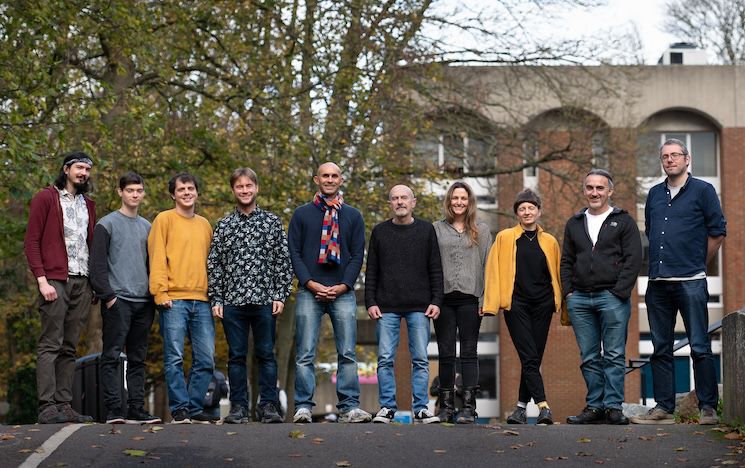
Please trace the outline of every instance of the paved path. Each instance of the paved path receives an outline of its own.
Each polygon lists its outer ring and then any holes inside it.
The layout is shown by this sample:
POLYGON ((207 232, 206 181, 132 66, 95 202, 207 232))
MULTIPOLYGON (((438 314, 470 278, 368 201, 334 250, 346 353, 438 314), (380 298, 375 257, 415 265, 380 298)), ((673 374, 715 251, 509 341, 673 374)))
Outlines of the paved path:
POLYGON ((247 425, 166 425, 153 426, 92 424, 88 425, 0 426, 0 467, 21 466, 62 467, 106 466, 203 467, 221 465, 260 467, 359 467, 394 468, 411 466, 433 468, 516 466, 555 466, 564 467, 606 465, 645 468, 661 466, 704 467, 721 466, 745 467, 745 440, 727 440, 722 432, 695 425, 653 426, 572 426, 564 424, 541 426, 479 425, 475 426, 344 424, 289 424, 267 425, 252 423, 247 425))

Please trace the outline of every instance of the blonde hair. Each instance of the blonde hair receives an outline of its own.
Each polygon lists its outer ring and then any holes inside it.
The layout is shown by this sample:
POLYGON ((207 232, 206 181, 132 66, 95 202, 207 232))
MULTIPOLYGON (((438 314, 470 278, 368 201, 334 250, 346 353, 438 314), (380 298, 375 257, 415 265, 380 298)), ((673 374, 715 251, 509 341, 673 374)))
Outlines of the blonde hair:
POLYGON ((443 201, 443 210, 446 221, 451 224, 455 221, 455 216, 450 203, 455 190, 460 188, 466 190, 468 197, 468 203, 465 215, 465 226, 466 232, 469 236, 472 245, 478 244, 478 238, 479 232, 477 224, 477 215, 476 198, 474 193, 470 186, 466 183, 461 181, 457 181, 450 186, 443 201))

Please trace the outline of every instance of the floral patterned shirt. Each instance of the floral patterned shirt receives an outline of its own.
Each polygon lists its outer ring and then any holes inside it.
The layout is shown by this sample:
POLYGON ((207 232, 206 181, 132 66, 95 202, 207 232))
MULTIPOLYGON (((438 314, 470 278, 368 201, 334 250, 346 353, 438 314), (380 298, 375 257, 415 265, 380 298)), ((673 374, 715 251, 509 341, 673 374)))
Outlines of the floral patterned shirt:
POLYGON ((74 195, 65 189, 58 189, 63 216, 64 228, 64 238, 68 260, 68 267, 69 275, 75 275, 88 276, 89 252, 87 241, 89 218, 89 214, 83 194, 74 195))
POLYGON ((258 207, 248 215, 236 210, 220 220, 216 225, 207 262, 208 274, 208 293, 211 305, 232 305, 236 306, 249 304, 264 305, 269 304, 273 301, 285 301, 291 291, 293 274, 290 261, 286 235, 279 217, 258 207))

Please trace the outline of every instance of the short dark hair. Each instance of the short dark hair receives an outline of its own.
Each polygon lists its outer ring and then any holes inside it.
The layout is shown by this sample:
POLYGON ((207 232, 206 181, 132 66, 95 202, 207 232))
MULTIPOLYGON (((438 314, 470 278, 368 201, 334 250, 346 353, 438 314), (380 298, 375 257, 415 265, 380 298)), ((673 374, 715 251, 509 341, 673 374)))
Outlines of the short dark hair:
POLYGON ((586 175, 583 181, 587 179, 587 177, 591 176, 592 175, 597 175, 602 176, 607 178, 609 184, 609 188, 613 190, 614 186, 613 180, 609 172, 603 169, 597 168, 592 168, 586 175))
POLYGON ((144 179, 138 174, 134 172, 129 172, 120 177, 119 182, 119 188, 123 190, 126 186, 131 185, 144 185, 144 179))
POLYGON ((198 182, 195 176, 191 174, 187 173, 182 173, 175 175, 169 180, 168 185, 169 194, 175 195, 176 183, 178 181, 185 184, 190 182, 194 184, 197 192, 199 192, 199 187, 198 182))
POLYGON ((237 180, 242 177, 246 177, 250 179, 255 185, 259 186, 258 177, 254 170, 247 167, 236 168, 231 174, 230 177, 230 183, 231 189, 237 180))

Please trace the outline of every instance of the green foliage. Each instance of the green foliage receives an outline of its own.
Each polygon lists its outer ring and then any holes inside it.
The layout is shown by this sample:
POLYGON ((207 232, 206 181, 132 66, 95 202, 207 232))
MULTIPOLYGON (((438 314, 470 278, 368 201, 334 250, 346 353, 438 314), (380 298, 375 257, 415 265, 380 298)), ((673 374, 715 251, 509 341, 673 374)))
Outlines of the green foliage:
POLYGON ((22 364, 16 365, 10 374, 11 376, 8 383, 8 401, 10 404, 10 409, 6 419, 7 424, 32 424, 36 422, 37 416, 36 383, 36 366, 34 361, 28 359, 22 364))

